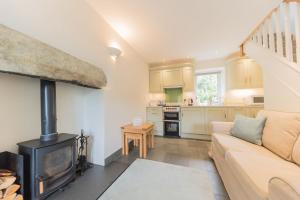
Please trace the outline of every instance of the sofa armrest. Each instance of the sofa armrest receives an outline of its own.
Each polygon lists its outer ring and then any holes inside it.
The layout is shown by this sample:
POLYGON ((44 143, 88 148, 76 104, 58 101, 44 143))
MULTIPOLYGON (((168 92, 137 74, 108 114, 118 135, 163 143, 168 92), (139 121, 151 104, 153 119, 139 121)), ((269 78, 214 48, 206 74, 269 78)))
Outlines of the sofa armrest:
POLYGON ((299 175, 295 175, 291 176, 279 177, 274 177, 271 179, 270 179, 268 187, 269 189, 269 200, 299 200, 300 198, 300 179, 299 175))
POLYGON ((234 124, 234 122, 222 122, 212 121, 210 124, 210 131, 211 135, 213 133, 219 133, 230 134, 230 131, 234 124))

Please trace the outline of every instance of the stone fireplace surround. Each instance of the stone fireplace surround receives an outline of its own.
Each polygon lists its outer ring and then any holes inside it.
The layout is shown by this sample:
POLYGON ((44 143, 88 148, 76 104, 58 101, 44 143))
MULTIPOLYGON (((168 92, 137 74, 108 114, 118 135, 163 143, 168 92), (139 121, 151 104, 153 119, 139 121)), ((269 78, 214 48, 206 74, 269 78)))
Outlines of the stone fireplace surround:
POLYGON ((87 87, 100 89, 106 85, 106 79, 105 75, 101 69, 36 40, 2 25, 0 25, 0 72, 8 73, 32 77, 41 79, 41 137, 38 139, 18 143, 19 149, 19 153, 24 156, 24 171, 26 175, 24 178, 25 198, 35 200, 44 199, 51 194, 74 179, 76 170, 75 167, 76 158, 75 139, 76 135, 70 134, 58 134, 56 122, 56 88, 55 81, 59 81, 71 83, 87 87), (65 161, 67 162, 56 162, 57 160, 65 161))

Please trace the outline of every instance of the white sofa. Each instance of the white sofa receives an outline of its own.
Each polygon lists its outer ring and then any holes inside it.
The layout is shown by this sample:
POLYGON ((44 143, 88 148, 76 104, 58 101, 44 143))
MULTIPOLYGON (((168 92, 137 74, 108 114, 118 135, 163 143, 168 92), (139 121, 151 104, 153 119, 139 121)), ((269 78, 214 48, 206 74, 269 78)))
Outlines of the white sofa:
POLYGON ((267 119, 263 133, 262 139, 263 145, 259 146, 234 137, 230 135, 230 130, 233 126, 233 122, 212 122, 212 132, 213 130, 212 141, 211 156, 215 162, 218 171, 223 181, 231 200, 300 200, 300 113, 288 113, 269 111, 261 111, 258 115, 265 115, 267 119))

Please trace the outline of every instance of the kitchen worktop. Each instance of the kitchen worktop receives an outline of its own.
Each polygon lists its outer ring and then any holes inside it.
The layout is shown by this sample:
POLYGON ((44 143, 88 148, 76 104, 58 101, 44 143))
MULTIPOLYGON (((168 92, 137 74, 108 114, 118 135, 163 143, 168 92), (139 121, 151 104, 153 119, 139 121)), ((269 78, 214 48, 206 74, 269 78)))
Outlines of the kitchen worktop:
MULTIPOLYGON (((220 107, 227 107, 225 108, 229 107, 227 108, 234 107, 264 107, 264 105, 199 105, 189 106, 183 105, 185 106, 179 106, 182 108, 202 108, 217 107, 217 108, 220 107)), ((147 108, 157 108, 162 107, 164 106, 147 106, 147 108)))
POLYGON ((210 107, 229 107, 227 108, 234 107, 263 107, 263 105, 196 105, 192 106, 181 106, 181 108, 200 108, 198 107, 202 108, 203 106, 203 108, 210 107))

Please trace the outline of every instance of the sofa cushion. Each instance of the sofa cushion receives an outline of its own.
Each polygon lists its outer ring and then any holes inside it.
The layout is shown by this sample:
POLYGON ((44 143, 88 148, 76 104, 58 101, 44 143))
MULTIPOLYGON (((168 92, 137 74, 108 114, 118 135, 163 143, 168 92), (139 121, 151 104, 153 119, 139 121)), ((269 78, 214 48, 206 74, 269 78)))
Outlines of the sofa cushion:
POLYGON ((294 146, 292 156, 293 163, 294 162, 299 165, 300 165, 300 136, 298 136, 298 138, 295 143, 294 146))
POLYGON ((266 119, 265 117, 260 117, 254 118, 246 117, 241 115, 237 115, 235 119, 233 128, 231 130, 231 135, 257 145, 262 145, 262 134, 266 119))
POLYGON ((255 197, 257 199, 268 199, 268 188, 270 179, 274 177, 285 177, 294 176, 300 178, 300 168, 295 164, 291 162, 286 161, 278 157, 273 157, 246 152, 228 151, 226 155, 226 162, 239 180, 243 187, 248 189, 255 197))
POLYGON ((280 158, 271 152, 267 149, 261 146, 256 145, 226 134, 214 133, 212 136, 212 142, 215 147, 215 149, 216 147, 221 154, 222 152, 222 156, 225 157, 226 152, 230 150, 244 152, 249 152, 256 153, 268 156, 280 158))
POLYGON ((266 121, 262 139, 263 145, 271 151, 275 153, 285 159, 291 161, 292 157, 292 153, 293 147, 300 132, 300 113, 288 113, 272 111, 260 111, 258 115, 267 117, 267 121, 266 121))

